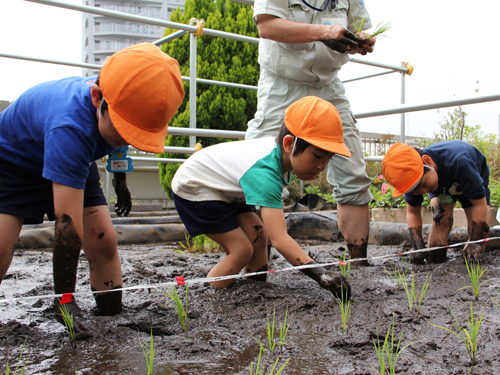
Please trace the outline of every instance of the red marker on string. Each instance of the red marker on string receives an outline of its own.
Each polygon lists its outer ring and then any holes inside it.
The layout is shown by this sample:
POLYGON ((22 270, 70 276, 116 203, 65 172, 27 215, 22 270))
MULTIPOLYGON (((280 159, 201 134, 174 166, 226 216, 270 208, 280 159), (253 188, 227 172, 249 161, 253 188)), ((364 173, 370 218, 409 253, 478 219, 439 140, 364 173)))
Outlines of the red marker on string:
POLYGON ((185 280, 183 276, 175 276, 176 282, 177 280, 177 285, 184 285, 186 284, 185 280))
POLYGON ((60 304, 72 303, 72 299, 73 293, 64 293, 61 298, 60 300, 60 304))

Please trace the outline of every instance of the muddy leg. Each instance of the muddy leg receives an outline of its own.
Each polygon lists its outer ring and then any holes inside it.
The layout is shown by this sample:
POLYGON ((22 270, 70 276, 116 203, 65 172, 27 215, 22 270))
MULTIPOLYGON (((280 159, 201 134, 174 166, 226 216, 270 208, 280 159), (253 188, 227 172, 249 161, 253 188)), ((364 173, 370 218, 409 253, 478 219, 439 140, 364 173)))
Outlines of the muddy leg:
MULTIPOLYGON (((268 259, 270 247, 268 245, 268 233, 260 218, 255 213, 245 213, 239 215, 238 218, 240 225, 243 230, 247 235, 253 246, 253 253, 252 257, 248 263, 244 268, 245 273, 259 272, 268 270, 268 259)), ((258 281, 265 282, 267 281, 267 274, 260 274, 262 275, 252 276, 248 278, 258 281)))
MULTIPOLYGON (((106 206, 96 206, 84 208, 84 236, 83 247, 89 263, 91 284, 92 291, 100 291, 121 288, 122 284, 121 268, 117 245, 116 233, 113 226, 106 206)), ((115 315, 121 313, 122 291, 110 293, 94 294, 95 299, 99 315, 115 315)))
MULTIPOLYGON (((109 316, 116 315, 120 313, 122 309, 122 291, 118 291, 112 292, 107 292, 94 294, 94 298, 97 306, 97 310, 96 314, 103 316, 109 316)), ((119 285, 112 288, 110 290, 123 288, 119 285)), ((92 291, 96 291, 92 286, 91 288, 92 291)))
MULTIPOLYGON (((269 237, 267 239, 267 255, 268 261, 270 260, 272 244, 269 237)), ((257 211, 256 209, 256 213, 260 221, 261 220, 262 222, 262 218, 260 208, 257 211)))
POLYGON ((0 237, 2 241, 0 245, 0 285, 12 262, 15 246, 24 221, 24 217, 4 214, 0 214, 0 237))
MULTIPOLYGON (((367 252, 369 229, 369 210, 368 205, 357 206, 345 204, 338 204, 338 218, 339 228, 344 238, 345 238, 350 258, 353 259, 367 257, 367 252)), ((361 262, 357 262, 354 264, 368 265, 368 261, 362 261, 361 262)))
MULTIPOLYGON (((241 227, 224 233, 212 234, 206 234, 206 236, 219 244, 224 250, 227 256, 214 266, 210 271, 207 276, 212 277, 231 275, 238 274, 249 262, 253 255, 254 250, 252 244, 241 227)), ((220 288, 225 288, 230 286, 234 282, 234 278, 227 280, 208 283, 211 285, 220 288)))
MULTIPOLYGON (((432 199, 431 203, 431 207, 433 214, 433 219, 428 246, 433 247, 445 246, 448 242, 448 236, 453 226, 453 213, 454 203, 442 204, 439 203, 439 199, 437 197, 432 199)), ((435 250, 429 252, 427 259, 428 263, 441 263, 447 261, 447 249, 441 249, 435 250)))

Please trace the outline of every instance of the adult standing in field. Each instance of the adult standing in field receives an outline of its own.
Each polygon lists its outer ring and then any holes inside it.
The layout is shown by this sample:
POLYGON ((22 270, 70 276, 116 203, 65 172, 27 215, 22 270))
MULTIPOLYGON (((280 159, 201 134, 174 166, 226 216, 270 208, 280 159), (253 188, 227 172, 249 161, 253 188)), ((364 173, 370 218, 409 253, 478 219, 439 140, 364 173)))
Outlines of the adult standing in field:
POLYGON ((327 180, 334 186, 333 194, 338 204, 339 227, 346 241, 350 257, 357 258, 366 257, 369 228, 369 210, 368 203, 373 199, 369 189, 371 181, 366 174, 360 134, 342 83, 338 77, 338 72, 343 65, 348 62, 348 53, 358 53, 365 54, 373 51, 374 38, 363 44, 356 47, 345 46, 345 52, 339 52, 329 48, 322 41, 346 42, 347 30, 356 31, 357 25, 362 25, 364 31, 372 26, 363 0, 285 0, 255 0, 254 19, 261 38, 259 48, 259 61, 261 68, 258 93, 258 108, 254 119, 249 122, 246 139, 277 135, 285 116, 285 108, 300 98, 311 95, 320 97, 332 103, 340 113, 344 132, 344 141, 351 153, 351 158, 335 154, 327 169, 327 180))

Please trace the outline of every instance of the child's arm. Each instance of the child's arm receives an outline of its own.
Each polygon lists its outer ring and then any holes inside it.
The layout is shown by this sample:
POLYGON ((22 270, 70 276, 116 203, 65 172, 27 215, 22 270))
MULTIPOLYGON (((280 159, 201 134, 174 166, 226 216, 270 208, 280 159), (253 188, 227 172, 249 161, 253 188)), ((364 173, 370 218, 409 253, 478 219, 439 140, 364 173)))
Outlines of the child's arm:
POLYGON ((131 194, 127 182, 127 173, 121 173, 117 172, 112 174, 112 183, 116 193, 117 201, 114 206, 115 206, 115 211, 118 216, 125 215, 123 216, 128 216, 130 212, 132 205, 131 198, 131 194))
POLYGON ((271 241, 273 245, 292 265, 296 266, 306 264, 312 261, 313 259, 309 257, 296 241, 288 235, 285 217, 282 209, 266 207, 261 207, 261 215, 271 241))
MULTIPOLYGON (((487 216, 489 210, 488 209, 486 198, 481 198, 483 199, 470 199, 471 202, 473 206, 472 209, 472 222, 475 223, 488 223, 487 216)), ((475 238, 477 239, 470 238, 473 240, 481 239, 479 238, 475 238)), ((474 233, 471 235, 474 236, 474 233)))
POLYGON ((422 223, 421 206, 414 207, 407 203, 407 222, 413 246, 415 250, 424 248, 425 246, 422 236, 422 223))
MULTIPOLYGON (((488 220, 488 215, 489 211, 486 198, 482 198, 480 199, 470 199, 472 205, 472 223, 469 222, 468 232, 470 241, 474 241, 486 238, 488 237, 490 220, 488 220)), ((463 257, 467 260, 481 261, 485 248, 485 243, 482 244, 478 243, 471 244, 467 244, 463 250, 463 257)))
MULTIPOLYGON (((261 215, 271 241, 275 248, 294 266, 310 264, 316 264, 316 262, 306 254, 304 250, 299 246, 297 242, 288 235, 285 217, 282 209, 266 207, 261 207, 261 215)), ((302 269, 301 272, 316 281, 321 287, 330 291, 334 297, 341 298, 345 301, 350 299, 351 288, 347 280, 341 275, 335 273, 322 267, 316 267, 314 268, 302 269)))
POLYGON ((74 292, 76 281, 76 275, 79 256, 82 244, 83 232, 83 208, 84 190, 70 187, 54 182, 53 181, 54 211, 56 219, 53 249, 54 286, 56 294, 74 292))

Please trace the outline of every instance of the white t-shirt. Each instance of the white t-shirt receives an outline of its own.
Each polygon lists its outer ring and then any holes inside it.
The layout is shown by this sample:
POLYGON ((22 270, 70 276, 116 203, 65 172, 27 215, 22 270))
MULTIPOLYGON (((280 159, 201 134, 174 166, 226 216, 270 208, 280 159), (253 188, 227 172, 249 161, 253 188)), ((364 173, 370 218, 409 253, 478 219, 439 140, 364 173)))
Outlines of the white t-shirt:
POLYGON ((235 202, 274 208, 282 208, 281 196, 283 187, 289 184, 290 177, 283 174, 283 162, 281 148, 276 144, 274 136, 244 141, 238 141, 223 143, 208 147, 197 152, 181 165, 174 177, 172 183, 172 190, 178 196, 186 200, 195 201, 220 200, 228 203, 235 202))

